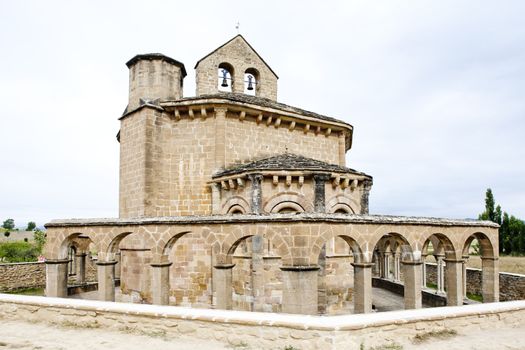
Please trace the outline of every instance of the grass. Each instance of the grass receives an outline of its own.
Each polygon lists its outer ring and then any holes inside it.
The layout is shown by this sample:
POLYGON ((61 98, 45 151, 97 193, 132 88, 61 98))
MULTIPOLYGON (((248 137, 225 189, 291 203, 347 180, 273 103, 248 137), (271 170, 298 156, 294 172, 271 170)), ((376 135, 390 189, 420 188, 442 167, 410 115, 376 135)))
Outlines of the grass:
POLYGON ((395 343, 389 343, 391 344, 387 344, 374 347, 373 347, 368 350, 403 350, 403 346, 399 344, 395 343))
POLYGON ((444 330, 432 331, 418 334, 414 337, 413 342, 416 344, 418 344, 426 342, 432 339, 448 339, 456 336, 457 335, 457 331, 452 329, 442 329, 444 330))
POLYGON ((45 294, 45 289, 43 288, 23 288, 25 289, 20 289, 12 291, 7 291, 3 293, 10 294, 29 295, 40 296, 44 296, 45 294))
MULTIPOLYGON (((520 274, 525 274, 525 257, 521 256, 499 256, 499 268, 500 272, 504 272, 520 274)), ((470 255, 470 256, 467 262, 468 267, 481 269, 481 256, 476 256, 470 255)))
POLYGON ((480 302, 483 302, 483 296, 479 294, 475 294, 473 293, 467 292, 467 297, 468 299, 480 302))

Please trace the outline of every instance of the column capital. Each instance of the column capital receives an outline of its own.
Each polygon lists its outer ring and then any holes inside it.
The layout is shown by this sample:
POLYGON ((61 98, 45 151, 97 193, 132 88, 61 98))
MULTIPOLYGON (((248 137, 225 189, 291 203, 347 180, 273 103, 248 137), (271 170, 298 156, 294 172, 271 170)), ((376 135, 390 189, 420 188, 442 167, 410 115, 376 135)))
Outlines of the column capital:
POLYGON ((96 265, 101 266, 116 265, 118 262, 114 260, 110 261, 98 261, 97 260, 96 265))
POLYGON ((87 256, 87 253, 83 252, 79 253, 76 253, 75 256, 78 257, 83 257, 87 256))
POLYGON ((69 261, 69 259, 47 259, 46 258, 45 263, 50 265, 57 264, 67 264, 69 261))
POLYGON ((305 265, 303 266, 282 266, 279 268, 283 271, 294 271, 298 272, 305 271, 315 271, 320 269, 320 266, 318 265, 305 265))
POLYGON ((248 178, 253 182, 258 181, 258 182, 262 181, 263 177, 263 175, 259 173, 255 173, 251 174, 248 174, 248 178))
POLYGON ((213 266, 214 268, 222 270, 231 269, 236 265, 234 264, 222 264, 218 265, 215 265, 213 266))
POLYGON ((319 181, 325 182, 329 180, 330 180, 331 176, 330 174, 322 173, 314 173, 313 176, 314 181, 318 182, 319 181))
POLYGON ((170 262, 159 262, 157 263, 151 263, 150 266, 155 268, 160 267, 168 267, 172 265, 174 263, 170 262))
POLYGON ((491 260, 495 261, 499 260, 499 257, 485 257, 481 256, 481 259, 484 260, 491 260))
POLYGON ((374 265, 371 263, 352 263, 350 264, 354 267, 361 268, 370 268, 374 265))
POLYGON ((445 259, 447 258, 443 259, 444 262, 449 263, 461 263, 465 262, 461 259, 445 259))
POLYGON ((421 261, 402 261, 400 262, 404 265, 421 265, 424 263, 421 261))

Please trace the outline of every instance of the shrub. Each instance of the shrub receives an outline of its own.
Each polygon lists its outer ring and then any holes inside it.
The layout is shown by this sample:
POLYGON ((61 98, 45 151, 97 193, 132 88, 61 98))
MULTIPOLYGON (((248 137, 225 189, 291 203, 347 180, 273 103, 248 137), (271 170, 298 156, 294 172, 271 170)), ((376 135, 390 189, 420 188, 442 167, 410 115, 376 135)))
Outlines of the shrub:
POLYGON ((28 242, 18 241, 13 242, 5 242, 0 244, 0 260, 6 262, 12 263, 17 262, 24 262, 37 261, 38 256, 40 252, 37 246, 28 242))

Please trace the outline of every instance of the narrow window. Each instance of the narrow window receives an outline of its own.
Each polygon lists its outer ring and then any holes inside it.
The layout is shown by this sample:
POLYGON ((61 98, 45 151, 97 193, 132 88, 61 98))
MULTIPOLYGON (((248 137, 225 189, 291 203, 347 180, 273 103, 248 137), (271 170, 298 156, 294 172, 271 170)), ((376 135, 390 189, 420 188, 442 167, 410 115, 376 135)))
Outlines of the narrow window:
POLYGON ((221 63, 218 67, 218 91, 225 92, 232 92, 233 90, 233 83, 234 85, 233 76, 233 68, 230 64, 226 63, 221 63))

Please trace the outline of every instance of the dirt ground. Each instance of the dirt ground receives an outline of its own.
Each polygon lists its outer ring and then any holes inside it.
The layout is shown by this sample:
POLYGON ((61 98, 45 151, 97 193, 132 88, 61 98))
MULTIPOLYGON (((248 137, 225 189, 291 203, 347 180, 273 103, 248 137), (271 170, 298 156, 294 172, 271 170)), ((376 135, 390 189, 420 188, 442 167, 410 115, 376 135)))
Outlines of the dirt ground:
MULTIPOLYGON (((500 256, 499 260, 500 266, 500 272, 506 272, 520 274, 525 274, 525 257, 500 256)), ((477 268, 481 268, 481 259, 479 256, 475 256, 471 255, 469 258, 467 263, 468 267, 477 268)))
MULTIPOLYGON (((20 321, 9 321, 3 320, 0 326, 0 349, 39 350, 60 350, 79 349, 102 350, 138 350, 159 349, 168 350, 172 349, 183 350, 219 350, 223 349, 252 350, 259 350, 254 346, 238 346, 234 347, 213 341, 187 340, 132 333, 124 333, 99 329, 86 329, 57 327, 53 325, 28 323, 20 321)), ((441 340, 439 335, 427 337, 422 343, 390 344, 383 347, 368 348, 364 345, 364 350, 436 350, 440 349, 455 350, 498 350, 502 349, 525 350, 525 329, 511 328, 505 329, 494 329, 468 334, 462 334, 460 329, 457 335, 452 335, 441 340)), ((286 344, 280 345, 276 344, 275 350, 282 350, 286 348, 286 344)), ((349 349, 345 347, 340 349, 349 349)))

